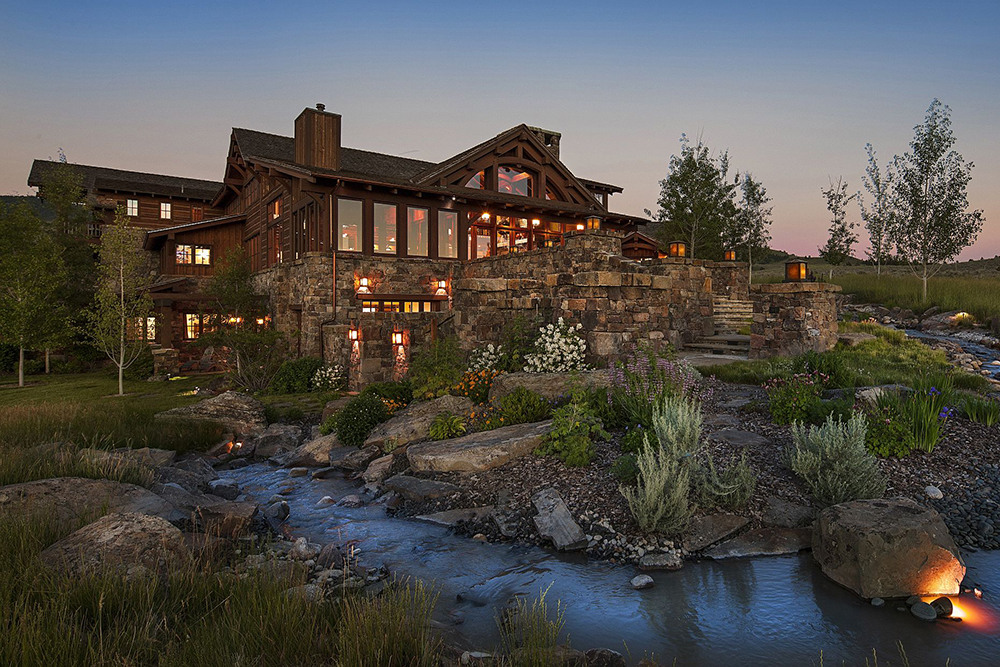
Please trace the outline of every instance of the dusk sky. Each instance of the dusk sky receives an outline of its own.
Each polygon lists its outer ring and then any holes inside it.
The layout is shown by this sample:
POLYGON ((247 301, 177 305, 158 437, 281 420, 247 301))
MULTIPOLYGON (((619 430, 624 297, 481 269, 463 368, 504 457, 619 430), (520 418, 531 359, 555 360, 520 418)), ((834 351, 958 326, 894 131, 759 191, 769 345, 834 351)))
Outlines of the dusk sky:
POLYGON ((32 159, 54 157, 61 146, 71 162, 221 180, 232 125, 290 135, 295 115, 318 102, 343 115, 343 145, 438 162, 521 122, 562 132, 562 159, 578 176, 618 184, 626 191, 611 198, 612 210, 638 215, 655 205, 659 182, 682 133, 699 136, 714 150, 729 149, 734 169, 752 171, 774 199, 773 247, 810 255, 825 239, 829 220, 820 189, 842 174, 853 190, 861 188, 866 142, 873 143, 883 161, 904 150, 933 97, 951 106, 958 150, 976 165, 970 191, 971 206, 984 210, 987 223, 977 243, 962 258, 1000 255, 1000 2, 782 3, 327 2, 16 3, 3 0, 0 36, 0 193, 30 193, 26 180, 32 159))

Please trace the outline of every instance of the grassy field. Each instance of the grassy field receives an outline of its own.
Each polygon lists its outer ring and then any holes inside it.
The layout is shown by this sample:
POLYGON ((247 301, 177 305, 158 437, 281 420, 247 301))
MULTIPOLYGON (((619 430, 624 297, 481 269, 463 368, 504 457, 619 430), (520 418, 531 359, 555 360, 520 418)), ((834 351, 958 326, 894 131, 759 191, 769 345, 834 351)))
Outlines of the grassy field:
POLYGON ((0 378, 0 449, 21 448, 62 440, 86 447, 155 447, 185 451, 203 449, 215 444, 221 436, 221 427, 202 423, 176 423, 154 422, 153 415, 161 411, 190 404, 201 399, 192 393, 195 387, 212 379, 206 376, 163 382, 126 381, 126 396, 116 396, 117 380, 104 372, 92 374, 31 376, 29 385, 20 389, 10 377, 0 378))

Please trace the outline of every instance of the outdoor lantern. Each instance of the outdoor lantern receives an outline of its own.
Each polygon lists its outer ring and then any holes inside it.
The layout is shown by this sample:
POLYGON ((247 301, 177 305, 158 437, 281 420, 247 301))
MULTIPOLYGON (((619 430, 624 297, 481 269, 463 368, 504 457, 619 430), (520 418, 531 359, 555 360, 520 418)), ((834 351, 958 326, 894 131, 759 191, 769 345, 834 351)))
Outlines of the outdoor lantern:
POLYGON ((686 257, 686 243, 678 241, 669 243, 669 248, 668 255, 671 257, 677 257, 682 258, 686 257))
POLYGON ((585 225, 582 223, 578 223, 576 227, 577 231, 581 231, 585 229, 585 225))
POLYGON ((785 267, 785 282, 802 282, 808 280, 808 270, 807 263, 803 260, 797 259, 786 262, 785 267))
POLYGON ((366 277, 362 277, 359 281, 359 287, 357 291, 359 293, 364 293, 366 294, 370 292, 370 279, 366 277))
POLYGON ((590 216, 586 218, 586 229, 600 229, 601 222, 601 218, 597 216, 590 216))
POLYGON ((349 331, 349 341, 359 341, 359 331, 357 327, 352 325, 349 331))
POLYGON ((725 250, 724 257, 725 261, 736 261, 736 254, 734 250, 725 250))
POLYGON ((438 280, 437 283, 437 288, 435 294, 439 296, 447 295, 447 280, 438 280))
POLYGON ((392 333, 391 340, 393 345, 403 345, 403 332, 395 329, 392 333))

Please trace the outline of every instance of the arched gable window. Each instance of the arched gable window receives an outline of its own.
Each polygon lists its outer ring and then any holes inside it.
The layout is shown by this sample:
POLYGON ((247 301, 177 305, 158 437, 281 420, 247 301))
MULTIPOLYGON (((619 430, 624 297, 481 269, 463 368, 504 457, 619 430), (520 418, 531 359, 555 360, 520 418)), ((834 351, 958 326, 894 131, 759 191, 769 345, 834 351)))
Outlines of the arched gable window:
POLYGON ((485 170, 481 170, 468 180, 464 186, 464 187, 474 189, 483 189, 485 186, 485 170))
POLYGON ((527 197, 532 197, 534 190, 533 184, 534 180, 533 176, 528 172, 504 166, 500 166, 497 173, 498 191, 507 194, 512 194, 527 197))

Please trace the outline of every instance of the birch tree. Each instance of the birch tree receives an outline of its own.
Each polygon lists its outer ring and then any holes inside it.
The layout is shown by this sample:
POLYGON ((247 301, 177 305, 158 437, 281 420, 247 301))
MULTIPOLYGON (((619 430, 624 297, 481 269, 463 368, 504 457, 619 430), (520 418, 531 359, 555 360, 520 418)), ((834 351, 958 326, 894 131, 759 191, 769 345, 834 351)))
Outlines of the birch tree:
POLYGON ((118 395, 124 395, 124 371, 136 361, 147 346, 142 334, 143 324, 153 311, 153 304, 148 292, 152 280, 146 268, 146 258, 142 243, 142 233, 132 229, 124 209, 120 206, 116 209, 114 224, 105 226, 100 244, 97 286, 93 305, 88 314, 88 333, 95 346, 106 354, 118 369, 118 395))
POLYGON ((869 237, 869 248, 866 253, 869 259, 876 266, 876 275, 880 277, 883 264, 890 258, 898 215, 894 194, 896 183, 896 177, 892 161, 887 165, 884 171, 879 167, 873 146, 869 143, 865 147, 868 158, 868 164, 861 182, 871 201, 866 204, 864 196, 858 192, 858 200, 862 218, 869 237))
POLYGON ((899 255, 906 260, 913 274, 921 279, 923 300, 927 302, 928 282, 947 262, 955 259, 963 249, 974 243, 983 227, 984 218, 981 210, 969 210, 967 188, 972 176, 973 162, 968 162, 953 148, 956 142, 951 126, 951 109, 935 98, 926 112, 924 122, 914 128, 914 137, 910 144, 910 150, 895 160, 898 178, 895 190, 895 202, 899 209, 899 224, 895 226, 892 239, 899 255))
POLYGON ((768 248, 771 240, 770 231, 772 207, 767 205, 773 200, 767 195, 765 187, 748 172, 738 181, 741 195, 738 207, 735 214, 723 229, 723 239, 727 246, 744 251, 749 270, 749 279, 752 283, 754 256, 768 248))
MULTIPOLYGON (((847 194, 848 183, 841 178, 835 183, 831 179, 829 188, 823 189, 822 192, 827 201, 827 207, 831 214, 832 218, 829 230, 830 235, 825 245, 819 248, 819 252, 823 259, 833 266, 837 266, 845 262, 851 255, 854 244, 858 242, 858 237, 854 230, 856 223, 847 219, 847 206, 858 194, 847 194)), ((830 273, 831 279, 833 274, 832 267, 830 273)))

